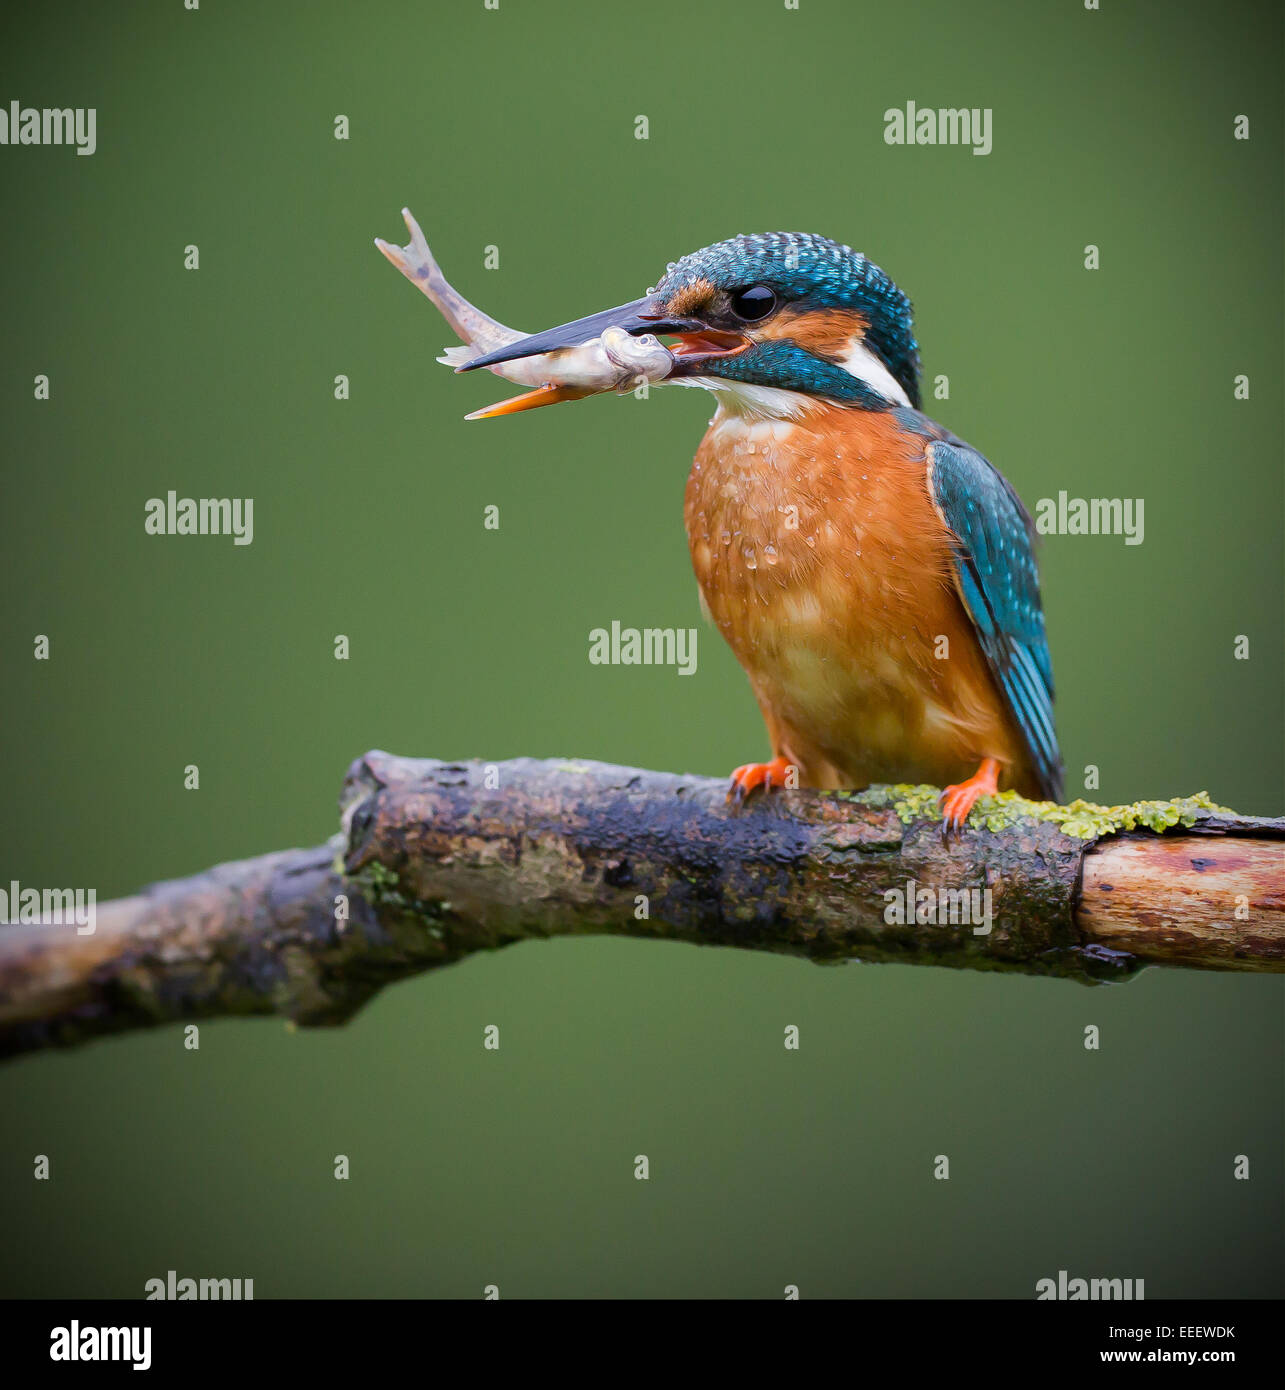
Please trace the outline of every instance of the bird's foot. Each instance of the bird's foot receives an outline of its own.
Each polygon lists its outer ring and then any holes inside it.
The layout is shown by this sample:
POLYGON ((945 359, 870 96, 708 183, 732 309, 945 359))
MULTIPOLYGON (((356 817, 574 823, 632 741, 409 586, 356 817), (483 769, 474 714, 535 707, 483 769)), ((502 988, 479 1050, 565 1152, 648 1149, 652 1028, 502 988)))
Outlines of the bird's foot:
POLYGON ((797 775, 791 780, 791 772, 798 773, 794 765, 784 756, 778 756, 767 763, 752 763, 740 766, 733 772, 726 799, 731 804, 740 804, 755 790, 761 786, 767 789, 797 784, 797 775))
POLYGON ((947 840, 961 831, 975 803, 983 796, 995 795, 998 790, 999 761, 988 758, 983 760, 977 772, 964 782, 946 787, 941 794, 940 800, 943 817, 943 838, 947 840))

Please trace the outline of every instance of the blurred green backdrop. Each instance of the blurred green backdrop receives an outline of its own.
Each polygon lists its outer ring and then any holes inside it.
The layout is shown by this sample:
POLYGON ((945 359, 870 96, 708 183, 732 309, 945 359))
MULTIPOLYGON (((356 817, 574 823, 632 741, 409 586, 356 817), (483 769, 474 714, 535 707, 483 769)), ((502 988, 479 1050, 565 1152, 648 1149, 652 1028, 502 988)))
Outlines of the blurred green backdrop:
MULTIPOLYGON (((767 749, 743 675, 698 612, 681 520, 683 479, 711 406, 701 392, 662 391, 472 425, 462 415, 507 392, 493 377, 455 378, 432 360, 450 332, 372 247, 411 205, 454 283, 501 320, 532 330, 639 295, 677 255, 742 230, 812 229, 863 248, 913 295, 927 376, 949 375, 951 396, 929 410, 996 460, 1023 494, 1145 497, 1146 538, 1049 537, 1041 558, 1071 795, 1096 764, 1102 801, 1205 790, 1246 812, 1281 812, 1281 19, 1276 5, 843 3, 838 0, 602 3, 273 4, 168 2, 5 12, 1 102, 98 108, 98 152, 0 146, 4 214, 5 784, 0 881, 95 887, 102 899, 219 861, 326 838, 344 768, 368 747, 442 757, 573 755, 718 775, 767 749), (587 632, 610 623, 702 626, 699 674, 588 665, 587 632), (254 544, 146 536, 144 502, 167 493, 255 498, 254 544), (906 104, 993 108, 994 152, 886 146, 882 112, 906 104), (35 634, 51 636, 51 661, 31 659, 35 634)), ((252 1276, 257 1296, 312 1295, 683 1295, 1033 1296, 1036 1279, 1057 1272, 1144 1278, 1149 1297, 1281 1293, 1281 980, 1152 971, 1117 989, 909 967, 839 967, 659 943, 597 939, 523 946, 391 989, 343 1031, 290 1033, 277 1021, 209 1023, 194 1054, 175 1028, 18 1061, 0 1071, 3 1293, 139 1296, 153 1274, 252 1276), (32 1182, 34 1154, 51 1155, 53 1181, 32 1182)))

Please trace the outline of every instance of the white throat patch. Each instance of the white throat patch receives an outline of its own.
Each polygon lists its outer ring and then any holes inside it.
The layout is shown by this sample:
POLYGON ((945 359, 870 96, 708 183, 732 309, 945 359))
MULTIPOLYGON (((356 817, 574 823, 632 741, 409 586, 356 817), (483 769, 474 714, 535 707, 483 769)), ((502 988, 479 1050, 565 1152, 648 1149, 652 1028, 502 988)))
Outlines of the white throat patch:
POLYGON ((782 388, 745 383, 723 378, 691 376, 675 378, 673 384, 704 389, 716 394, 720 407, 730 413, 751 418, 796 420, 813 410, 818 409, 823 402, 807 394, 782 388))
POLYGON ((853 339, 847 353, 840 361, 839 365, 852 376, 862 382, 892 404, 909 407, 910 403, 906 393, 881 360, 858 339, 853 339))

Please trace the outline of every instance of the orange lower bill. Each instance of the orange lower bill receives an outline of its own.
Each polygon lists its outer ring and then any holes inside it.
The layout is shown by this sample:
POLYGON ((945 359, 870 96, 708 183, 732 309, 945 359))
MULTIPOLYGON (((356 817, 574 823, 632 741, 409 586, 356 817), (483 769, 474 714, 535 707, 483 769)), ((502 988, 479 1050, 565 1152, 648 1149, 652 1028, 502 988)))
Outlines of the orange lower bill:
POLYGON ((466 415, 465 420, 474 420, 501 416, 566 401, 581 399, 598 392, 580 387, 546 385, 466 415))

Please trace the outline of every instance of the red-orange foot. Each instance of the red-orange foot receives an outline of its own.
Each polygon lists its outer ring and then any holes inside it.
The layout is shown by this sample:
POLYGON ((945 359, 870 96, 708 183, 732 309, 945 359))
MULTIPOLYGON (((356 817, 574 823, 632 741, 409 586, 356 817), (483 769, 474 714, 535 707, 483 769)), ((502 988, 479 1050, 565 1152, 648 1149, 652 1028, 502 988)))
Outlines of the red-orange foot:
POLYGON ((766 789, 785 786, 792 765, 786 757, 778 756, 768 763, 750 763, 737 768, 732 775, 727 797, 728 803, 739 803, 745 800, 753 791, 761 786, 766 789))
POLYGON ((988 758, 983 760, 977 772, 964 782, 946 787, 940 797, 943 820, 943 837, 947 839, 961 831, 973 806, 980 797, 997 794, 1000 763, 994 759, 988 758))

